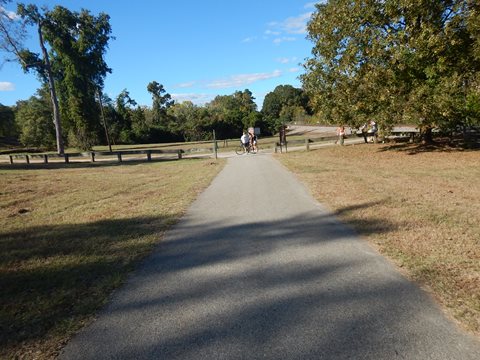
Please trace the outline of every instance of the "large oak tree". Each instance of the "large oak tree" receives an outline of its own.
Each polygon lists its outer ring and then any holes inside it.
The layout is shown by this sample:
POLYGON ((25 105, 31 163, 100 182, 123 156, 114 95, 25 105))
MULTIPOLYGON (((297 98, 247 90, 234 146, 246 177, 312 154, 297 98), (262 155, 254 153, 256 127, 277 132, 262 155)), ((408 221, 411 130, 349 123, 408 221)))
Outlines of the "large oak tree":
POLYGON ((341 122, 356 126, 372 118, 386 127, 402 122, 413 123, 424 129, 427 139, 433 126, 448 129, 457 128, 479 122, 480 113, 478 109, 479 99, 478 75, 480 68, 478 58, 479 39, 478 34, 478 3, 474 0, 361 0, 357 1, 341 0, 331 0, 317 6, 308 27, 309 38, 313 43, 312 56, 304 65, 307 72, 302 77, 304 88, 311 97, 313 106, 324 118, 332 122, 341 122))

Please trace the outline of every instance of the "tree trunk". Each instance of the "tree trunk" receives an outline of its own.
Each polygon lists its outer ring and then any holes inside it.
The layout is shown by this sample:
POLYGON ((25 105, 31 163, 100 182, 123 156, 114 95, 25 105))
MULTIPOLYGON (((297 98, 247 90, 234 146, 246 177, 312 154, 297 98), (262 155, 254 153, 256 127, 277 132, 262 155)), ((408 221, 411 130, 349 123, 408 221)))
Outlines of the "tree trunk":
POLYGON ((53 119, 55 126, 56 133, 57 151, 58 155, 64 155, 64 145, 62 135, 62 131, 60 115, 58 101, 56 93, 54 80, 49 59, 48 53, 45 47, 43 39, 41 20, 38 23, 38 30, 40 45, 43 54, 45 67, 48 76, 49 86, 53 109, 53 119))
POLYGON ((432 128, 430 127, 426 127, 423 136, 423 143, 426 144, 432 144, 434 143, 433 139, 432 128))
POLYGON ((101 112, 101 116, 102 116, 105 133, 106 138, 110 153, 111 151, 112 153, 112 147, 110 141, 109 134, 103 107, 101 90, 97 89, 97 93, 98 95, 100 108, 101 112))

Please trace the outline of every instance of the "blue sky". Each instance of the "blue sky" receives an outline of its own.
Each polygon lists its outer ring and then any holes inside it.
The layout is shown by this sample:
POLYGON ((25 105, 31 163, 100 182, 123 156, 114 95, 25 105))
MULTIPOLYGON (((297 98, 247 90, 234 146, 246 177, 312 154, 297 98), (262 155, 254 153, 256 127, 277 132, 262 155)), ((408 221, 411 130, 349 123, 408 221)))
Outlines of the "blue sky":
MULTIPOLYGON (((111 16, 112 35, 117 39, 110 41, 105 60, 113 72, 106 77, 104 92, 113 99, 124 89, 128 90, 131 97, 141 105, 151 106, 152 100, 146 89, 148 83, 154 81, 163 84, 165 89, 178 101, 190 100, 201 105, 211 100, 217 95, 228 95, 240 90, 250 89, 260 109, 265 95, 273 90, 278 85, 290 84, 296 87, 302 87, 298 77, 303 71, 301 64, 311 53, 312 44, 306 38, 305 26, 314 8, 314 3, 307 0, 251 0, 233 1, 225 0, 129 1, 85 0, 79 1, 71 0, 53 1, 23 1, 52 9, 57 4, 72 10, 88 9, 94 15, 104 12, 111 16)), ((40 84, 34 74, 24 74, 17 63, 3 63, 0 68, 0 104, 13 105, 18 100, 27 99, 34 94, 40 84)), ((39 52, 38 41, 32 28, 32 36, 25 44, 31 51, 39 52)), ((15 1, 7 5, 7 10, 15 10, 15 1)), ((4 59, 4 54, 0 52, 0 59, 4 59)))

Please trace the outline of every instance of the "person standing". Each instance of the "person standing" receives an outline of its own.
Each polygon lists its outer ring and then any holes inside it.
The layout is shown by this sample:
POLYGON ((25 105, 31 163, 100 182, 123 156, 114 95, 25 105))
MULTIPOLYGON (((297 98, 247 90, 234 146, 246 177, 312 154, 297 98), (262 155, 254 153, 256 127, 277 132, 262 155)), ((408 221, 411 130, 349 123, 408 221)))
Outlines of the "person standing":
POLYGON ((250 147, 250 138, 246 131, 244 131, 242 136, 241 137, 241 142, 245 152, 248 152, 250 147))
POLYGON ((365 144, 366 143, 368 143, 367 135, 368 127, 368 123, 363 124, 360 128, 361 133, 362 131, 362 136, 363 136, 365 144))
POLYGON ((373 143, 377 143, 377 137, 378 127, 375 121, 373 120, 371 120, 370 123, 370 128, 368 132, 371 137, 373 143))
POLYGON ((253 132, 251 139, 251 144, 253 152, 253 153, 257 153, 257 137, 253 132))
POLYGON ((344 141, 345 135, 346 134, 345 127, 344 125, 340 125, 337 129, 336 131, 338 138, 335 142, 336 145, 339 142, 342 146, 344 145, 344 141))

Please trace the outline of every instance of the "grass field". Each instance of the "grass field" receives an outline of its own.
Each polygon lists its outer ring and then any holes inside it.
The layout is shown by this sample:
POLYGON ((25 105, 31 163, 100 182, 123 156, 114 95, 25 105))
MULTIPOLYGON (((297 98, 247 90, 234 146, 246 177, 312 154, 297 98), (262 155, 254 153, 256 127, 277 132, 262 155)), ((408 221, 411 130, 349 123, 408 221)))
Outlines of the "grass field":
POLYGON ((466 329, 480 336, 480 152, 438 149, 424 151, 414 145, 402 145, 394 147, 371 144, 328 148, 314 151, 283 154, 277 157, 310 188, 313 195, 377 247, 379 251, 392 259, 411 278, 423 285, 442 303, 449 313, 461 323, 466 329))
POLYGON ((152 250, 153 246, 161 241, 163 232, 180 217, 188 206, 209 183, 222 167, 223 161, 185 159, 181 161, 113 164, 72 164, 65 166, 32 167, 25 169, 8 165, 0 167, 0 255, 0 358, 39 359, 52 358, 74 331, 90 320, 97 309, 105 303, 112 290, 120 285, 134 265, 152 250))

